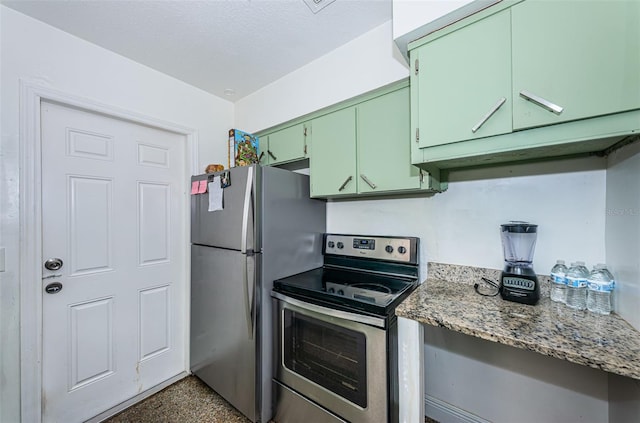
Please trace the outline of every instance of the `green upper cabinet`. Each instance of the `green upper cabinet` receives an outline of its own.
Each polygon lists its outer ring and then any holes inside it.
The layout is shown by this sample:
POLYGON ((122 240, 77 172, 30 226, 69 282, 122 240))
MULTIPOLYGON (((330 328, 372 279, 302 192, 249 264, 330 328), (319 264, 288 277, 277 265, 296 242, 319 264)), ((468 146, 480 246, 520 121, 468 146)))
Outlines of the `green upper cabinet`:
POLYGON ((331 112, 312 120, 313 130, 310 159, 311 197, 331 197, 380 194, 424 190, 440 191, 447 188, 438 179, 411 165, 410 108, 409 88, 405 82, 362 97, 354 101, 347 107, 331 112))
POLYGON ((378 191, 389 191, 413 189, 419 189, 421 185, 421 175, 419 169, 410 165, 410 133, 409 88, 404 88, 385 95, 380 96, 364 102, 357 106, 357 183, 359 193, 370 193, 378 191))
POLYGON ((599 152, 610 148, 629 135, 640 132, 640 0, 592 1, 504 0, 409 44, 411 63, 411 81, 412 163, 431 172, 441 169, 599 152))
MULTIPOLYGON (((303 159, 307 157, 307 135, 309 132, 308 123, 300 123, 268 134, 267 149, 265 153, 267 163, 264 156, 261 161, 262 164, 275 165, 303 159)), ((260 136, 261 143, 264 136, 260 136)))
POLYGON ((418 119, 412 126, 422 148, 511 132, 512 127, 511 106, 511 70, 510 11, 507 9, 430 42, 410 52, 412 67, 411 78, 412 90, 418 101, 413 105, 419 109, 412 115, 418 119))
POLYGON ((640 0, 612 1, 540 1, 530 0, 512 6, 513 82, 513 128, 519 129, 558 123, 625 111, 640 108, 640 0), (531 94, 540 99, 537 103, 524 99, 531 94), (561 107, 562 111, 554 110, 552 104, 561 107))
POLYGON ((356 171, 356 107, 349 107, 324 115, 312 120, 312 127, 313 133, 312 138, 310 164, 310 189, 312 197, 323 197, 336 195, 353 194, 357 192, 356 171))
POLYGON ((259 150, 260 164, 267 165, 290 164, 292 168, 306 165, 301 159, 308 159, 311 197, 320 198, 349 197, 368 195, 421 192, 440 192, 447 189, 446 181, 441 181, 439 172, 436 168, 432 173, 411 165, 413 150, 418 147, 411 140, 411 110, 409 80, 405 79, 387 85, 257 133, 260 138, 259 150))

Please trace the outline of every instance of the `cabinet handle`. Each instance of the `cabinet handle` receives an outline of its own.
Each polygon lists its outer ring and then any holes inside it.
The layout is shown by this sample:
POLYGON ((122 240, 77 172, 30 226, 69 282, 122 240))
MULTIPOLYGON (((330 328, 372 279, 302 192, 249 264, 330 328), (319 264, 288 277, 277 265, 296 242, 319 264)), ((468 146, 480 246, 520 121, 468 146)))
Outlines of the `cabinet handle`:
POLYGON ((347 184, 353 179, 352 176, 349 176, 340 187, 338 190, 339 191, 340 191, 344 190, 347 184))
POLYGON ((263 150, 258 158, 258 162, 261 162, 263 158, 265 155, 264 151, 263 150))
POLYGON ((277 156, 276 158, 270 150, 267 150, 267 152, 269 155, 273 160, 277 160, 277 156))
POLYGON ((489 112, 482 117, 482 119, 470 130, 474 133, 483 126, 484 123, 489 120, 494 113, 506 102, 506 98, 502 97, 498 101, 489 111, 489 112))
POLYGON ((361 174, 360 173, 360 177, 373 189, 376 189, 377 186, 366 177, 365 175, 361 174))
POLYGON ((560 115, 563 111, 563 107, 555 104, 543 98, 536 95, 525 90, 519 92, 519 96, 541 107, 550 112, 560 115))

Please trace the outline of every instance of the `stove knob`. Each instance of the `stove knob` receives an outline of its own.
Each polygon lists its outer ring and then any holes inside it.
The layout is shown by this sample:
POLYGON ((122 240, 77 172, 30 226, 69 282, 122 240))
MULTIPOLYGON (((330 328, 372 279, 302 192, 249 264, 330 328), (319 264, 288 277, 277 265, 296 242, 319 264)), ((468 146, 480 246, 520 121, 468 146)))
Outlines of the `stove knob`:
POLYGON ((328 247, 330 248, 334 248, 335 247, 335 243, 333 241, 329 241, 328 243, 328 247))
POLYGON ((387 245, 385 248, 385 250, 386 252, 391 254, 392 252, 393 254, 394 249, 391 245, 387 245))
POLYGON ((339 249, 343 249, 344 248, 344 244, 342 242, 338 242, 337 244, 337 248, 339 249))
POLYGON ((335 289, 333 288, 329 288, 328 291, 330 293, 334 293, 335 291, 335 289))
POLYGON ((405 254, 406 252, 406 248, 402 246, 401 245, 398 249, 398 252, 401 254, 405 254))
POLYGON ((341 289, 339 290, 338 290, 337 294, 340 295, 344 295, 344 291, 341 289))

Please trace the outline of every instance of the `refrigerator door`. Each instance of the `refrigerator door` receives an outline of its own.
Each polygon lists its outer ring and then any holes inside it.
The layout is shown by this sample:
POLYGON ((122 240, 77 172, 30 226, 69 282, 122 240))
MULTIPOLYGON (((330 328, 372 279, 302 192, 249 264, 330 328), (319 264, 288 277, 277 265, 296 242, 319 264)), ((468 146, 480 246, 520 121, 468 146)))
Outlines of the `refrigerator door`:
POLYGON ((261 212, 262 232, 262 250, 261 283, 258 294, 261 299, 259 326, 259 332, 262 342, 260 362, 262 367, 261 382, 263 395, 261 416, 263 422, 267 422, 273 417, 272 400, 272 383, 273 349, 278 347, 272 344, 273 339, 272 304, 270 297, 274 280, 322 266, 323 262, 322 251, 323 235, 326 230, 326 204, 323 200, 309 199, 309 176, 271 167, 263 167, 262 172, 262 208, 261 212))
MULTIPOLYGON (((209 193, 191 195, 191 243, 196 244, 238 250, 246 249, 259 251, 259 245, 255 236, 256 220, 255 212, 256 196, 256 188, 260 182, 260 166, 249 166, 245 167, 236 167, 229 170, 231 185, 223 189, 223 210, 209 212, 209 193)), ((215 184, 220 183, 220 176, 225 172, 216 172, 218 173, 193 176, 192 181, 208 180, 215 176, 215 184)))
POLYGON ((191 370, 195 374, 252 421, 257 421, 257 412, 256 359, 256 330, 255 319, 257 307, 255 285, 256 277, 259 273, 260 254, 248 256, 237 251, 196 245, 192 245, 191 322, 191 341, 190 350, 191 370))

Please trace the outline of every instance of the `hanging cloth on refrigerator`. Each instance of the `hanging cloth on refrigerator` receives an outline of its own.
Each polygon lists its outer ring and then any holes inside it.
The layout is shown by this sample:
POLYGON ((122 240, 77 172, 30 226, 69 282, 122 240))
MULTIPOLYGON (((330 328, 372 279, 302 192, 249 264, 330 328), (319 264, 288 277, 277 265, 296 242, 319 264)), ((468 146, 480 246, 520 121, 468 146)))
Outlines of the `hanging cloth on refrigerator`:
POLYGON ((208 183, 208 188, 209 202, 208 211, 211 212, 221 210, 223 210, 223 189, 221 186, 219 177, 214 177, 211 182, 208 183))

